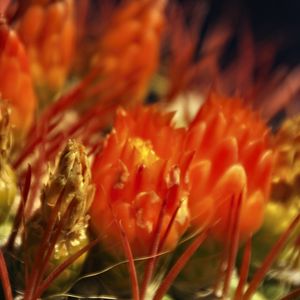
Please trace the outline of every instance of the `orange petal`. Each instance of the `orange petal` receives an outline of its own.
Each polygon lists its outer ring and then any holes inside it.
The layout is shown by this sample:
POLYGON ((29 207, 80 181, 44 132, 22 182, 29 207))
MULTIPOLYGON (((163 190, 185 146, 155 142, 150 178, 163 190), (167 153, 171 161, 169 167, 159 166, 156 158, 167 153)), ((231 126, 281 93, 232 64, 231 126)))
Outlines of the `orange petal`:
POLYGON ((191 216, 191 223, 198 229, 202 229, 210 225, 211 225, 214 220, 215 209, 214 200, 211 196, 207 196, 202 198, 203 197, 196 199, 199 201, 194 201, 194 202, 191 209, 190 208, 191 216))
POLYGON ((236 139, 233 137, 229 137, 224 140, 218 145, 216 145, 216 149, 214 154, 212 158, 212 170, 210 179, 209 184, 212 186, 214 186, 219 177, 232 165, 236 164, 238 159, 238 147, 236 139))
POLYGON ((253 179, 254 183, 254 186, 259 186, 266 200, 267 200, 270 190, 271 184, 270 186, 272 172, 274 161, 274 157, 273 153, 270 149, 262 155, 257 164, 255 171, 255 175, 253 179))
POLYGON ((243 192, 247 191, 247 176, 245 171, 242 165, 236 164, 229 168, 220 179, 213 190, 212 194, 215 200, 217 207, 217 211, 225 205, 229 209, 228 204, 232 197, 237 197, 243 192))
POLYGON ((204 136, 202 145, 201 146, 202 153, 206 153, 205 154, 206 157, 210 155, 211 153, 211 149, 214 149, 213 145, 222 138, 227 125, 227 122, 222 113, 219 113, 211 119, 211 121, 207 123, 207 129, 204 136))
POLYGON ((253 178, 256 164, 265 148, 263 140, 255 140, 250 143, 246 146, 241 154, 241 155, 240 159, 243 164, 248 175, 248 177, 253 178))
POLYGON ((201 197, 202 198, 206 191, 211 189, 213 187, 207 185, 208 180, 211 172, 211 161, 207 160, 203 160, 196 164, 191 168, 189 178, 190 178, 191 188, 190 202, 191 206, 192 206, 199 201, 202 201, 201 197))
POLYGON ((240 233, 242 239, 246 239, 258 230, 262 224, 264 218, 265 206, 265 200, 264 196, 261 191, 256 191, 251 195, 247 199, 243 204, 241 209, 240 224, 240 233))

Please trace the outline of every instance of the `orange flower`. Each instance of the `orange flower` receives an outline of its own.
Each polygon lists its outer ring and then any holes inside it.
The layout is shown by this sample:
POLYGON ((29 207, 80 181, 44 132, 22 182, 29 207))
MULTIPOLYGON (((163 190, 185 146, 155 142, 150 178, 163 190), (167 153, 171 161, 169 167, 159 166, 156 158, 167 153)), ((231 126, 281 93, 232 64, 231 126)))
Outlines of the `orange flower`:
POLYGON ((36 98, 34 92, 29 68, 27 55, 23 46, 15 32, 8 27, 3 19, 0 20, 0 93, 3 99, 8 100, 12 107, 11 123, 19 134, 23 134, 28 130, 32 123, 36 106, 36 98))
POLYGON ((273 161, 273 154, 269 147, 268 129, 259 116, 244 105, 240 99, 227 99, 213 93, 200 110, 188 130, 187 148, 196 150, 190 173, 191 193, 189 201, 192 223, 197 227, 201 227, 207 224, 216 224, 214 233, 222 239, 228 227, 228 218, 233 205, 232 198, 236 201, 242 195, 240 215, 240 237, 245 238, 254 233, 262 225, 266 203, 268 199, 273 161))
POLYGON ((95 64, 102 67, 102 71, 101 76, 106 79, 116 76, 115 85, 122 85, 124 81, 128 81, 134 77, 134 82, 128 90, 126 95, 123 95, 123 103, 129 104, 133 104, 137 102, 141 103, 147 93, 149 82, 159 63, 161 34, 164 22, 164 14, 165 0, 146 0, 134 1, 130 0, 125 2, 120 8, 115 11, 110 22, 108 23, 103 36, 100 41, 98 54, 94 59, 95 64))
POLYGON ((185 129, 174 129, 171 124, 172 114, 162 114, 154 108, 138 108, 131 112, 127 112, 123 110, 118 110, 114 128, 107 138, 101 153, 96 156, 92 169, 93 179, 96 186, 96 195, 90 211, 93 227, 103 239, 107 246, 112 246, 116 249, 121 246, 116 243, 120 238, 116 222, 120 220, 135 255, 148 255, 159 222, 162 227, 160 231, 161 240, 169 225, 171 225, 169 233, 165 239, 163 249, 173 248, 189 224, 189 214, 187 206, 188 196, 188 185, 186 179, 188 167, 191 160, 192 154, 183 154, 180 150, 184 137, 185 129), (164 209, 161 224, 159 220, 159 215, 164 209))
POLYGON ((18 32, 27 49, 30 59, 32 76, 36 84, 40 86, 47 86, 51 89, 55 90, 61 88, 64 84, 70 68, 74 54, 75 38, 74 0, 52 1, 35 0, 28 3, 18 25, 18 32))

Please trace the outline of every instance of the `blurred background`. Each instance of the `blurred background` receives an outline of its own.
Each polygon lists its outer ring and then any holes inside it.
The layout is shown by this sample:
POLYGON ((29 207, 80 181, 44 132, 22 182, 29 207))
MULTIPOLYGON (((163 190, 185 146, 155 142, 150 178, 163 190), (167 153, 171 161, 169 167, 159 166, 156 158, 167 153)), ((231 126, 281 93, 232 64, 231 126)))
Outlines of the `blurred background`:
MULTIPOLYGON (((195 15, 194 8, 201 3, 207 3, 206 7, 207 9, 204 21, 199 28, 199 38, 195 54, 195 60, 202 59, 202 51, 205 39, 211 35, 211 29, 218 24, 226 24, 230 23, 231 33, 219 58, 219 62, 221 70, 228 70, 236 61, 236 57, 242 52, 244 52, 244 68, 249 68, 248 63, 254 66, 254 72, 250 75, 261 83, 267 85, 272 81, 271 77, 279 76, 277 83, 265 89, 264 93, 268 95, 255 97, 257 107, 261 106, 270 111, 266 114, 273 117, 270 122, 276 127, 280 121, 288 115, 293 115, 300 111, 299 85, 300 77, 298 66, 300 62, 300 20, 299 16, 300 8, 300 1, 290 0, 285 1, 279 0, 266 0, 262 1, 258 0, 214 0, 205 2, 201 1, 183 0, 178 0, 178 3, 186 10, 195 15), (245 34, 249 37, 247 41, 242 41, 245 34), (258 76, 261 72, 265 74, 265 78, 258 76), (266 102, 275 103, 272 108, 266 102), (274 90, 279 86, 279 92, 274 90)), ((187 12, 186 17, 187 23, 190 17, 187 12)), ((244 69, 242 65, 239 69, 244 69)))

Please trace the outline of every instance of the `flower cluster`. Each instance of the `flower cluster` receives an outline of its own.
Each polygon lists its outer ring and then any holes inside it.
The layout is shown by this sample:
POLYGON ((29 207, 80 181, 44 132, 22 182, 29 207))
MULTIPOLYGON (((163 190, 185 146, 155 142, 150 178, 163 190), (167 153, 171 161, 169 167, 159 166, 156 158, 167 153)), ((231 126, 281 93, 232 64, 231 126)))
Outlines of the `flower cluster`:
POLYGON ((259 116, 243 105, 239 99, 224 99, 214 93, 206 102, 188 128, 175 129, 171 122, 172 115, 164 115, 153 108, 136 109, 132 112, 118 111, 113 130, 104 143, 103 150, 96 156, 92 171, 97 190, 91 213, 93 225, 101 235, 109 237, 110 243, 118 239, 117 222, 121 221, 135 254, 146 255, 157 226, 160 211, 164 210, 161 232, 162 234, 169 230, 165 243, 167 249, 174 248, 180 237, 187 228, 190 220, 194 228, 201 229, 211 227, 214 234, 222 240, 226 232, 233 203, 241 197, 240 220, 240 237, 246 239, 257 231, 262 223, 266 204, 268 200, 273 162, 273 155, 270 147, 267 128, 259 116))
MULTIPOLYGON (((274 299, 290 293, 285 299, 296 299, 300 289, 292 290, 291 285, 300 286, 292 275, 299 273, 299 230, 295 230, 300 222, 299 205, 299 117, 285 121, 277 132, 273 132, 268 118, 293 96, 284 90, 289 84, 283 82, 279 71, 267 76, 270 59, 265 57, 263 51, 256 52, 248 29, 236 38, 241 49, 229 65, 221 67, 220 61, 230 41, 235 39, 231 20, 227 15, 199 35, 209 4, 204 1, 192 7, 187 6, 189 1, 155 0, 92 1, 84 0, 0 0, 0 286, 0 298, 34 300, 49 297, 57 299, 97 297, 107 299, 195 299, 202 292, 218 298, 239 300, 274 299), (180 112, 182 128, 176 121, 176 110, 180 112), (184 100, 187 95, 193 98, 191 102, 184 100), (282 282, 284 294, 279 292, 282 282), (270 286, 275 293, 270 297, 270 286), (256 66, 254 56, 261 65, 256 66), (171 105, 175 112, 168 112, 171 105)), ((293 86, 298 86, 295 69, 288 77, 293 86)), ((262 44, 259 49, 269 46, 262 44)))

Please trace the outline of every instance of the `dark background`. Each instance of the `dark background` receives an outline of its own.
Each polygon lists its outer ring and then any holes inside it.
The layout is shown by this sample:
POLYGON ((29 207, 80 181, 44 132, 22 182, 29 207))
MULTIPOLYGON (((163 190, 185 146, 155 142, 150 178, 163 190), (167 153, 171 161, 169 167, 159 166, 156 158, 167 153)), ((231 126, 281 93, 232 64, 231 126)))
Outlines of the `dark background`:
MULTIPOLYGON (((300 1, 294 0, 214 0, 210 1, 209 10, 203 30, 202 35, 206 33, 207 29, 223 15, 228 14, 236 23, 238 29, 242 24, 243 22, 248 21, 255 39, 258 42, 270 39, 279 39, 282 41, 278 50, 275 63, 278 64, 286 64, 293 66, 300 63, 300 1)), ((185 1, 180 1, 182 6, 192 5, 198 2, 197 0, 191 1, 185 1)))

